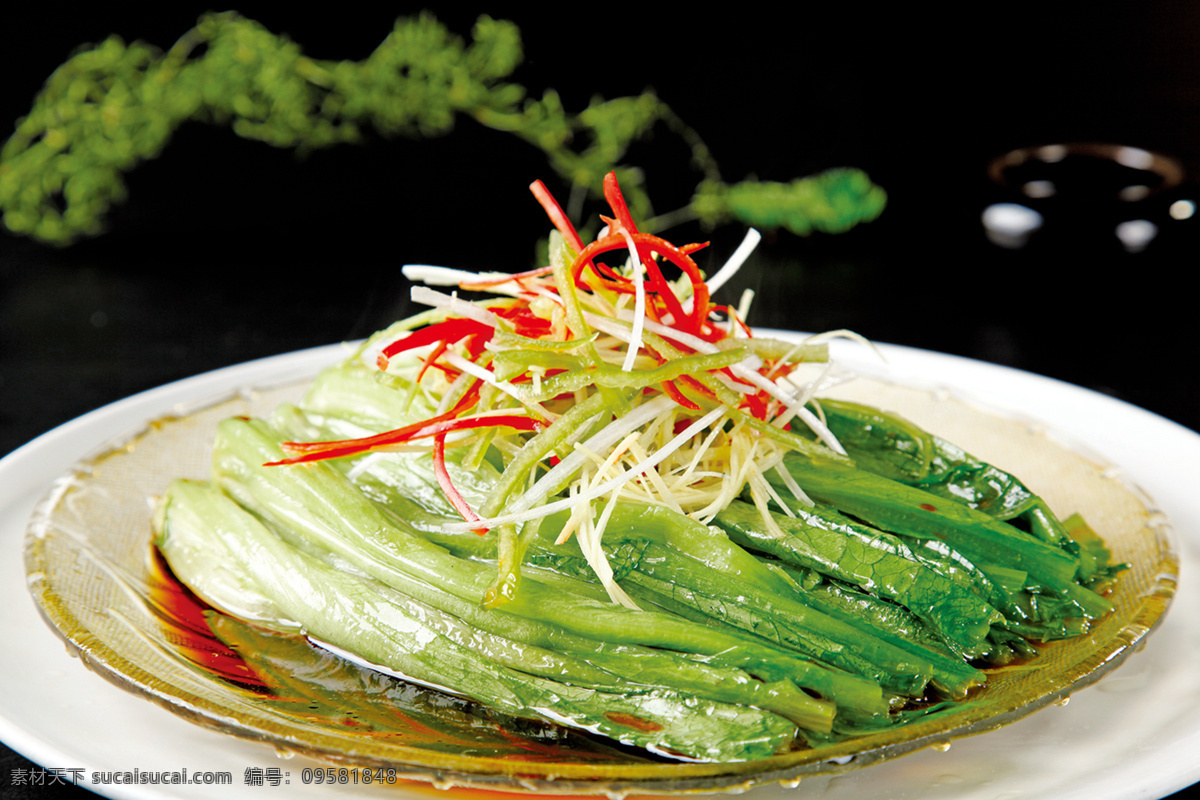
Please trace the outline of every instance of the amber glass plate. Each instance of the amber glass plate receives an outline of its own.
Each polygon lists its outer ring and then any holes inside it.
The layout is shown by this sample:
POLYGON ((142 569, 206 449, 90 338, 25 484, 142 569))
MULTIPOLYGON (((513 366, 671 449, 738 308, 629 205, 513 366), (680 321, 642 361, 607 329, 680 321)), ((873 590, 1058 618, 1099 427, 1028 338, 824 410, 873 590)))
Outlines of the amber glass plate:
POLYGON ((1118 471, 1093 461, 1026 422, 987 412, 943 395, 860 378, 837 393, 892 409, 1019 476, 1061 515, 1079 511, 1104 538, 1117 559, 1131 564, 1112 595, 1117 610, 1084 636, 1044 647, 1039 658, 1018 667, 993 671, 986 686, 968 702, 905 727, 830 746, 797 750, 766 759, 728 764, 670 762, 563 729, 498 716, 481 707, 357 667, 298 640, 269 635, 206 608, 170 577, 150 546, 150 502, 174 477, 207 477, 210 439, 218 421, 230 415, 261 415, 301 394, 300 384, 241 394, 185 415, 158 420, 117 447, 83 463, 57 483, 38 509, 26 538, 25 559, 31 592, 46 620, 90 668, 119 685, 204 726, 340 765, 393 769, 398 776, 454 785, 549 793, 678 793, 737 790, 757 784, 792 783, 809 774, 851 770, 999 727, 1064 698, 1108 674, 1136 649, 1162 618, 1173 595, 1178 563, 1165 522, 1136 490, 1122 482, 1118 471))

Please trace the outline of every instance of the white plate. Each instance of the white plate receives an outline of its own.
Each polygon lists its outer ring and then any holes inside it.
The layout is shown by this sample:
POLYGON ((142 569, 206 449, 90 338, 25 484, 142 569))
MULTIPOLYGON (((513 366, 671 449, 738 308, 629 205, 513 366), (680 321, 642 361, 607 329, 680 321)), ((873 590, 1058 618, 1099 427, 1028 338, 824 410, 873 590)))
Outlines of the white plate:
MULTIPOLYGON (((897 380, 951 387, 957 395, 1000 409, 1017 410, 1121 468, 1170 516, 1179 538, 1184 579, 1169 615, 1147 647, 1099 684, 1076 694, 1066 706, 1046 710, 990 734, 958 741, 946 752, 926 751, 853 773, 807 777, 796 791, 767 786, 751 792, 757 798, 805 796, 896 798, 988 798, 1042 796, 1095 800, 1162 797, 1200 779, 1200 588, 1189 579, 1200 560, 1200 436, 1160 417, 1096 393, 1034 375, 941 354, 884 345, 888 374, 897 380)), ((303 759, 279 760, 269 748, 203 729, 105 682, 69 656, 61 642, 41 620, 26 589, 20 548, 27 519, 52 482, 75 462, 150 420, 211 400, 242 387, 267 385, 306 376, 339 357, 342 348, 330 346, 250 363, 189 379, 110 405, 48 433, 0 462, 0 642, 0 740, 47 768, 76 769, 86 778, 102 772, 228 772, 233 785, 87 785, 92 790, 113 798, 209 798, 229 800, 270 795, 319 798, 386 796, 391 799, 448 795, 421 784, 396 787, 303 784, 303 759), (291 783, 277 787, 247 784, 247 769, 278 767, 291 783)), ((836 347, 838 361, 878 374, 881 367, 859 347, 836 347)))

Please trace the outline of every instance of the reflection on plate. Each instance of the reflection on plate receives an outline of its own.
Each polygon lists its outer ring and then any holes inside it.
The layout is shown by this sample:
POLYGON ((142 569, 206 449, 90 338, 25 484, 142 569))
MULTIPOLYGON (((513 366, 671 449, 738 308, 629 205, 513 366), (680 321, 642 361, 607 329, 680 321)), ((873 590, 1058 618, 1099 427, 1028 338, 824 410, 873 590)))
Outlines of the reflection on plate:
POLYGON ((1159 622, 1174 592, 1177 561, 1163 519, 1113 472, 1064 447, 1034 427, 920 390, 863 380, 844 385, 841 392, 899 412, 977 454, 1017 473, 1061 514, 1080 510, 1118 558, 1132 564, 1112 597, 1118 608, 1088 635, 1045 647, 1040 658, 1024 667, 998 671, 972 702, 904 728, 848 742, 737 764, 670 764, 554 728, 498 718, 486 711, 352 667, 295 642, 269 637, 198 607, 165 576, 149 545, 149 500, 175 477, 206 477, 212 431, 219 420, 234 414, 263 414, 301 391, 300 385, 238 395, 185 416, 157 421, 118 447, 84 463, 62 478, 40 505, 27 535, 25 556, 31 591, 43 615, 90 667, 121 686, 161 704, 194 722, 282 749, 344 764, 386 769, 439 784, 580 793, 685 792, 793 782, 808 774, 846 771, 1000 726, 1064 698, 1118 666, 1159 622))

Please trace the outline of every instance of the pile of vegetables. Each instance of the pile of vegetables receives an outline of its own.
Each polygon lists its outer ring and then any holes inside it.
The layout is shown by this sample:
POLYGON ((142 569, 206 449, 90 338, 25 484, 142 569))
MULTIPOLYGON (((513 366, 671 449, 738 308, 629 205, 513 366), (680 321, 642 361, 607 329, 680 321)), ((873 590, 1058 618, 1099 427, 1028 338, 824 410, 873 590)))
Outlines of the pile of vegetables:
POLYGON ((211 480, 172 483, 156 518, 157 544, 177 577, 217 609, 272 630, 305 633, 313 642, 430 687, 459 694, 512 715, 550 720, 679 759, 733 762, 879 730, 967 699, 991 667, 1037 656, 1036 643, 1080 634, 1112 608, 1103 594, 1121 568, 1078 517, 1062 521, 1017 479, 902 419, 874 408, 817 398, 828 356, 826 336, 796 344, 756 336, 744 322, 748 300, 736 308, 714 304, 712 297, 754 246, 754 232, 725 267, 707 280, 690 255, 703 245, 678 246, 639 230, 611 173, 603 185, 612 213, 597 239, 586 245, 543 184, 531 188, 553 223, 550 265, 514 276, 408 266, 410 277, 483 295, 471 300, 424 285, 412 295, 431 308, 374 335, 344 362, 321 373, 299 405, 279 407, 268 419, 229 418, 216 433, 211 480))

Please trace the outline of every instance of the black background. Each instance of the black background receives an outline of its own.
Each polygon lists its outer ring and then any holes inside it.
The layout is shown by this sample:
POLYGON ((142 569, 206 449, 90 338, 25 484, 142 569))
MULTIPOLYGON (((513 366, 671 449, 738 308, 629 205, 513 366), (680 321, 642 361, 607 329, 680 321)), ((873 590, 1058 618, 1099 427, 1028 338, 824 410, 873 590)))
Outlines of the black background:
MULTIPOLYGON (((570 110, 581 110, 592 96, 635 95, 650 86, 705 138, 729 182, 751 176, 784 181, 835 166, 859 166, 890 193, 882 218, 841 236, 768 236, 737 285, 759 289, 752 324, 811 330, 849 328, 878 341, 911 345, 1014 366, 1106 392, 1200 431, 1200 408, 1194 400, 1196 219, 1173 220, 1164 212, 1170 201, 1200 197, 1200 5, 1157 1, 1134 4, 1009 3, 944 13, 794 6, 784 14, 748 11, 730 3, 702 13, 639 4, 591 4, 533 10, 520 3, 425 5, 463 37, 481 12, 520 24, 527 59, 514 78, 537 96, 554 87, 570 110), (988 203, 1014 199, 987 178, 988 161, 1014 148, 1075 141, 1113 142, 1162 152, 1181 161, 1187 178, 1178 189, 1129 205, 1097 189, 1047 215, 1048 225, 1024 248, 1012 251, 988 243, 979 216, 988 203), (1128 254, 1117 243, 1111 227, 1121 218, 1150 218, 1161 232, 1142 253, 1128 254)), ((142 390, 228 364, 365 335, 409 311, 400 265, 411 261, 510 271, 529 267, 547 223, 525 188, 539 176, 562 192, 535 150, 463 118, 448 138, 419 141, 377 139, 300 158, 214 127, 183 127, 161 157, 129 176, 129 200, 110 214, 105 235, 60 249, 0 232, 0 455, 82 413, 142 390)), ((25 112, 46 76, 78 46, 116 33, 166 48, 209 7, 175 2, 170 10, 28 8, 0 31, 0 131, 25 112)), ((364 59, 400 17, 424 7, 336 5, 305 12, 281 4, 243 3, 238 11, 295 40, 314 58, 364 59)), ((679 142, 662 131, 629 159, 644 167, 659 211, 683 203, 695 181, 679 142)), ((683 231, 676 239, 712 238, 714 265, 737 245, 741 230, 683 231)), ((6 759, 0 793, 14 793, 6 759)))

